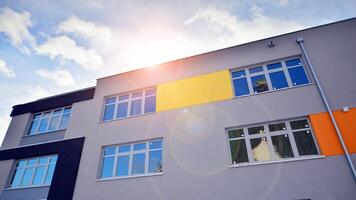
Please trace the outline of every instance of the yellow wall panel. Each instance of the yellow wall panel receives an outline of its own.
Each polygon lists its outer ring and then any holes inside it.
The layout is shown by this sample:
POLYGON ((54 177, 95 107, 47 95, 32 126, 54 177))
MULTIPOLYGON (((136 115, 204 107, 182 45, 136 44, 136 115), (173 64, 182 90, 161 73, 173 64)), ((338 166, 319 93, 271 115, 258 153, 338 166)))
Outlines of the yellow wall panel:
POLYGON ((157 86, 157 111, 160 111, 174 109, 189 106, 207 103, 221 100, 230 99, 233 97, 233 93, 232 86, 230 80, 230 74, 229 70, 222 71, 181 80, 171 82, 163 84, 157 86))

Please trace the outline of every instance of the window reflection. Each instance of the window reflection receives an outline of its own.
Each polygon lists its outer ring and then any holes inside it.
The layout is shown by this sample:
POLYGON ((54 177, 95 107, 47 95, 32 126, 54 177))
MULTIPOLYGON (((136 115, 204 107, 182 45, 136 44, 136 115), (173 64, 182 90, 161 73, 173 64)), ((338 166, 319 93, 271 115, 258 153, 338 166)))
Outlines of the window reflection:
POLYGON ((268 88, 268 87, 265 75, 259 75, 257 76, 251 77, 252 85, 253 89, 255 93, 258 93, 270 90, 268 88))
POLYGON ((254 161, 266 161, 271 160, 271 156, 268 145, 266 136, 262 138, 258 138, 252 139, 250 140, 252 152, 253 157, 254 161))
POLYGON ((292 148, 290 143, 289 138, 287 134, 282 135, 272 136, 272 142, 274 150, 274 154, 277 160, 285 158, 290 158, 294 157, 292 148))

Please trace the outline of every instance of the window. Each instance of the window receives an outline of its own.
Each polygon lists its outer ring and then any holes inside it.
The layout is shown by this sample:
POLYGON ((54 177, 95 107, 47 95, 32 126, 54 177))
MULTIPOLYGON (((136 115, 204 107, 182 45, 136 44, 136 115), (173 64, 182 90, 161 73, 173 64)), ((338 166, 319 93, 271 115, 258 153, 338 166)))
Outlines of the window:
POLYGON ((57 155, 52 155, 50 156, 38 157, 34 158, 19 160, 17 163, 15 171, 10 184, 10 188, 14 188, 34 186, 46 186, 50 185, 54 172, 57 159, 57 155))
POLYGON ((131 93, 119 95, 120 96, 110 97, 105 99, 105 104, 103 117, 103 121, 107 121, 115 119, 121 119, 126 118, 130 116, 134 116, 141 115, 147 113, 151 113, 156 111, 156 88, 148 89, 131 93))
POLYGON ((34 114, 29 131, 28 135, 32 135, 45 133, 58 130, 66 129, 68 124, 71 111, 71 107, 66 107, 68 108, 64 108, 56 109, 51 111, 47 111, 42 113, 38 113, 34 114))
POLYGON ((155 140, 144 142, 114 146, 105 147, 103 150, 103 157, 100 176, 101 178, 120 177, 134 176, 137 175, 162 173, 162 141, 160 138, 159 140, 155 140))
POLYGON ((318 152, 309 123, 307 119, 300 119, 298 120, 294 120, 281 122, 277 122, 261 125, 228 130, 228 135, 231 157, 232 164, 236 165, 244 163, 252 163, 270 161, 274 161, 309 156, 318 155, 318 152))
POLYGON ((299 58, 288 60, 251 68, 242 70, 231 71, 232 80, 234 88, 235 96, 241 96, 251 94, 255 94, 267 91, 276 90, 296 86, 305 84, 310 83, 308 79, 301 61, 299 58))

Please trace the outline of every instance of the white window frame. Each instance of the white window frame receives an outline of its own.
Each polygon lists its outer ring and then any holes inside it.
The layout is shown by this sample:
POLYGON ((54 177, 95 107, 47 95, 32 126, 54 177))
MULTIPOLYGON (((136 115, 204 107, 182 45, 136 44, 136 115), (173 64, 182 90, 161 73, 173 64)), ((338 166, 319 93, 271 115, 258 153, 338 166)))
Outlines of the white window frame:
POLYGON ((54 164, 55 167, 56 165, 58 160, 55 163, 51 162, 51 158, 53 157, 57 157, 57 159, 58 159, 58 155, 55 154, 53 155, 44 156, 29 158, 17 160, 16 166, 13 172, 12 175, 9 185, 9 189, 26 188, 33 187, 50 186, 50 184, 45 184, 46 178, 48 174, 48 170, 50 165, 54 164), (16 173, 18 169, 24 169, 24 173, 25 172, 27 168, 34 168, 33 171, 33 173, 31 177, 31 184, 26 186, 22 186, 21 184, 23 180, 24 176, 25 173, 22 174, 20 182, 20 186, 12 186, 12 182, 16 173), (33 183, 36 173, 37 168, 41 167, 45 166, 45 170, 42 176, 42 181, 41 179, 42 184, 34 185, 33 183), (33 165, 29 165, 27 164, 29 160, 34 160, 32 159, 36 159, 35 164, 33 165), (45 163, 39 163, 39 160, 42 158, 47 158, 47 162, 45 163), (21 161, 26 161, 26 165, 24 166, 17 166, 21 161))
POLYGON ((279 121, 275 121, 246 126, 231 128, 226 129, 226 132, 230 157, 230 165, 235 166, 241 166, 253 164, 264 163, 269 163, 292 160, 297 160, 303 158, 309 158, 316 157, 320 156, 320 150, 312 128, 310 121, 306 116, 301 118, 297 118, 279 121), (298 151, 293 132, 297 132, 298 131, 310 131, 312 137, 318 154, 301 156, 298 151), (289 140, 292 150, 294 156, 290 158, 283 158, 279 159, 275 157, 272 139, 273 136, 285 135, 286 133, 288 136, 289 140), (253 156, 250 139, 263 138, 265 137, 267 139, 268 149, 272 160, 260 161, 254 161, 253 156), (231 153, 230 141, 240 140, 242 139, 246 140, 245 141, 246 149, 248 158, 248 162, 234 163, 231 153), (301 120, 307 120, 309 127, 301 129, 292 129, 290 123, 290 122, 294 121, 298 121, 301 120), (268 126, 273 124, 277 124, 280 123, 284 123, 287 129, 276 131, 270 132, 268 126), (251 135, 248 133, 248 129, 254 127, 258 127, 263 125, 265 133, 259 134, 255 134, 251 135), (244 136, 240 137, 233 138, 229 138, 229 131, 236 130, 240 130, 238 129, 243 129, 244 136))
POLYGON ((133 117, 144 115, 152 113, 155 113, 157 108, 153 112, 149 112, 145 113, 145 102, 147 97, 149 97, 156 96, 156 101, 157 103, 157 91, 156 87, 151 87, 140 90, 137 90, 129 92, 122 93, 118 95, 112 96, 108 96, 104 98, 104 104, 101 118, 101 122, 105 122, 133 117), (118 106, 119 103, 124 103, 126 102, 128 103, 127 110, 127 116, 118 118, 117 116, 118 106), (136 100, 141 100, 141 108, 140 113, 135 115, 131 115, 131 112, 132 102, 136 100), (106 106, 110 105, 115 104, 113 117, 112 119, 104 120, 106 106), (115 98, 115 103, 106 103, 106 100, 110 98, 115 98), (139 92, 143 93, 142 94, 142 96, 138 97, 133 97, 132 95, 139 92), (155 90, 154 94, 148 95, 146 95, 146 92, 150 90, 155 90), (123 100, 119 100, 119 98, 128 95, 128 99, 123 100))
MULTIPOLYGON (((269 62, 264 64, 256 65, 252 67, 244 68, 239 69, 239 68, 231 70, 230 73, 231 81, 233 89, 234 95, 235 98, 241 97, 258 94, 268 92, 274 91, 281 90, 294 87, 303 86, 301 85, 297 85, 293 84, 291 77, 288 70, 289 69, 297 67, 303 67, 306 77, 308 81, 307 85, 308 84, 310 83, 310 78, 309 80, 308 74, 304 66, 302 58, 298 57, 287 58, 289 59, 278 60, 273 62, 269 62), (278 72, 283 70, 288 86, 284 88, 278 88, 280 89, 273 88, 272 82, 269 74, 274 72, 278 72), (259 92, 260 93, 254 92, 251 78, 259 75, 264 75, 267 83, 268 89, 267 91, 259 92), (246 78, 248 86, 249 92, 248 94, 237 96, 235 92, 235 88, 233 82, 235 79, 239 79, 242 78, 246 78), (297 65, 288 67, 287 68, 286 61, 292 60, 294 59, 298 59, 301 61, 301 65, 297 65), (276 64, 276 63, 280 63, 283 67, 279 68, 268 70, 267 65, 276 64), (233 78, 232 73, 238 71, 243 71, 245 72, 245 76, 237 77, 233 78), (255 68, 258 67, 262 67, 264 71, 253 73, 249 73, 249 69, 255 68)), ((302 84, 305 85, 307 84, 302 84)))
POLYGON ((157 139, 153 139, 151 140, 132 143, 128 143, 117 145, 111 146, 107 146, 103 147, 102 152, 100 168, 98 175, 98 179, 101 180, 116 178, 123 178, 141 176, 153 175, 162 174, 163 170, 163 162, 161 172, 149 172, 149 159, 150 152, 162 150, 162 163, 163 161, 163 138, 159 138, 157 139), (133 167, 133 156, 136 154, 140 154, 142 153, 146 154, 145 155, 145 166, 144 173, 140 174, 134 174, 132 173, 133 167), (117 176, 116 174, 118 165, 118 157, 120 156, 129 156, 129 158, 128 175, 121 176, 117 176), (113 165, 112 176, 110 177, 101 177, 102 172, 103 168, 104 158, 109 157, 111 157, 114 156, 114 161, 113 165), (115 154, 113 155, 104 155, 104 152, 105 148, 109 148, 114 146, 115 150, 115 154), (158 142, 156 141, 161 141, 161 148, 150 149, 150 143, 153 142, 158 142), (141 143, 146 143, 146 148, 141 150, 134 150, 134 145, 137 144, 143 144, 141 143), (122 146, 130 146, 130 151, 126 152, 119 152, 119 147, 121 147, 122 146))
POLYGON ((69 113, 70 116, 72 111, 72 106, 66 106, 68 107, 57 108, 52 110, 36 113, 33 114, 32 118, 28 131, 26 135, 29 136, 43 134, 61 130, 63 130, 67 129, 67 127, 65 128, 61 128, 60 129, 63 118, 63 115, 68 113, 64 113, 64 110, 70 108, 71 110, 69 113), (52 120, 53 119, 51 118, 56 116, 60 116, 60 120, 58 126, 55 130, 49 130, 50 125, 52 120), (35 120, 34 117, 39 114, 41 114, 40 115, 39 119, 35 119, 39 121, 35 133, 31 134, 30 132, 32 127, 32 122, 35 120), (48 118, 48 123, 46 129, 47 130, 43 132, 39 132, 41 120, 48 118), (61 113, 59 114, 54 114, 55 110, 56 112, 57 110, 61 110, 61 113), (50 113, 49 117, 44 117, 45 114, 48 113, 49 111, 50 113))

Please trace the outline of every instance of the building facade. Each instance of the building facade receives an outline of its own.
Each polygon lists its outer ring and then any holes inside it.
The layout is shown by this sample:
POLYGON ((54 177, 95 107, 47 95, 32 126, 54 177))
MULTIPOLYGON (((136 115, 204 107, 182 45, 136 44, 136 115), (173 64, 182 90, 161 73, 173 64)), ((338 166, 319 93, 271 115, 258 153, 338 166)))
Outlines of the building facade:
POLYGON ((177 200, 183 199, 226 200, 231 199, 258 200, 262 199, 287 200, 307 199, 318 200, 336 199, 351 200, 356 199, 356 182, 318 87, 319 82, 338 126, 352 162, 356 162, 356 18, 307 29, 157 65, 150 67, 98 79, 96 86, 19 105, 13 106, 12 119, 0 151, 0 200, 26 199, 86 199, 164 199, 177 200), (304 52, 296 38, 304 38, 303 44, 308 54, 304 52), (313 75, 314 69, 319 81, 313 75))

